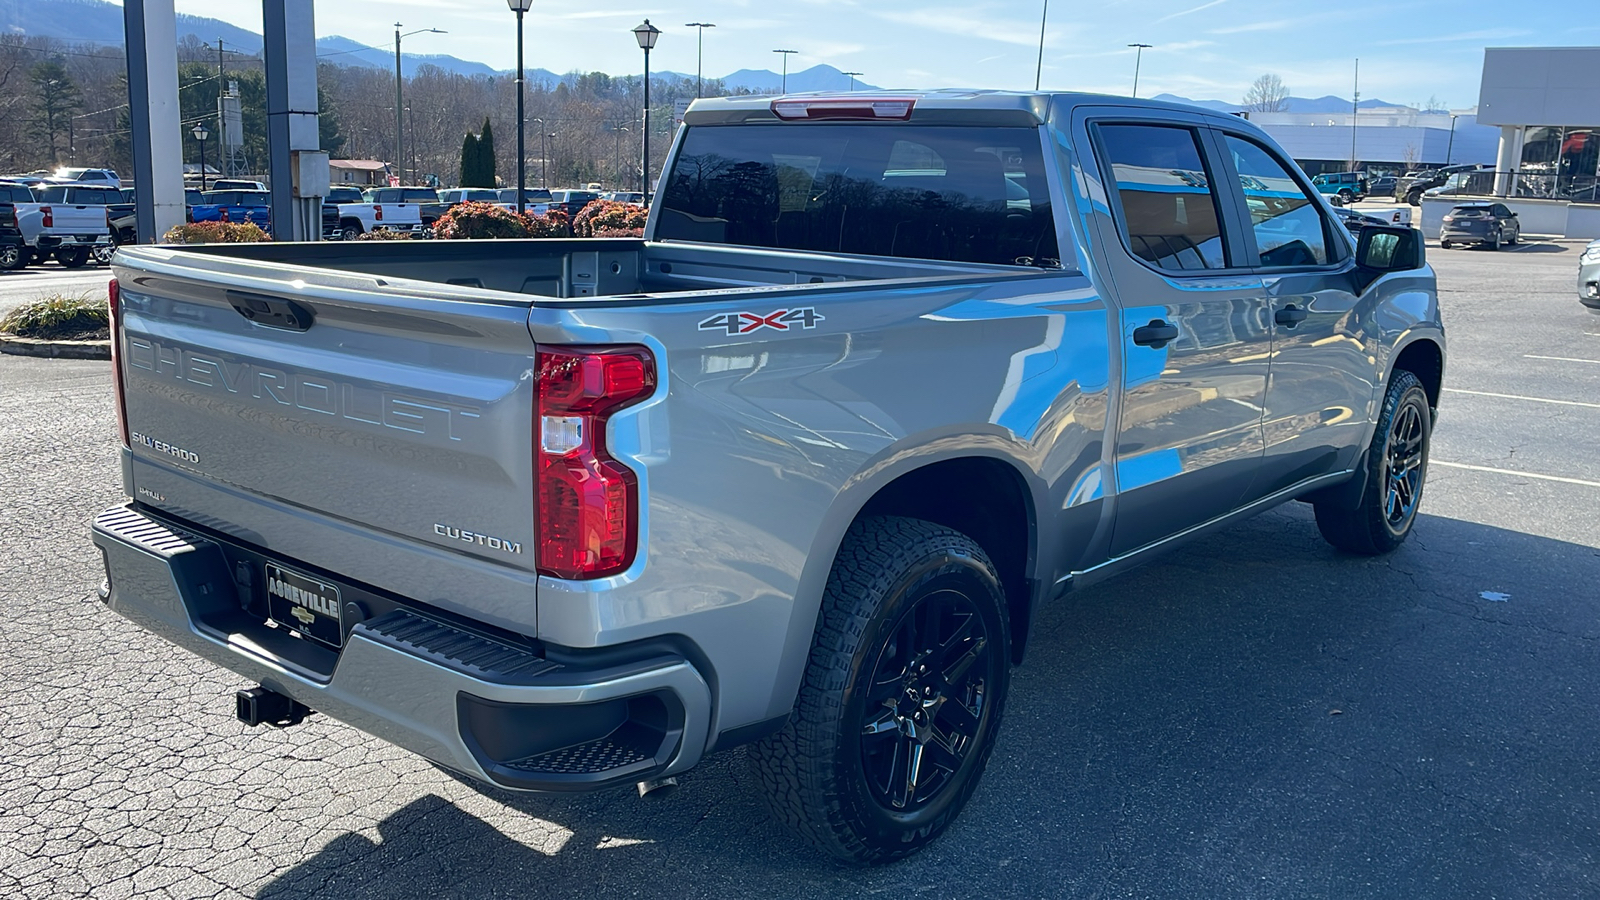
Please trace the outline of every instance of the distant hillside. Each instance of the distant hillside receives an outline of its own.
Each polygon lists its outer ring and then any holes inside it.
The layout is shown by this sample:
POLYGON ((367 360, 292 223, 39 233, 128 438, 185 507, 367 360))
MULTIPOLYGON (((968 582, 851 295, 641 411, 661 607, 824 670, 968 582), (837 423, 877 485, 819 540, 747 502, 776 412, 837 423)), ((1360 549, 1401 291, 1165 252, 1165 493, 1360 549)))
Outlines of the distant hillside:
MULTIPOLYGON (((1290 97, 1286 99, 1287 112, 1298 113, 1338 113, 1349 112, 1351 105, 1349 100, 1335 96, 1330 95, 1317 98, 1290 97)), ((1244 109, 1244 105, 1214 100, 1195 100, 1167 93, 1155 95, 1152 99, 1170 102, 1185 103, 1224 112, 1236 112, 1244 109)), ((1363 108, 1403 106, 1378 99, 1362 100, 1358 106, 1363 108)))

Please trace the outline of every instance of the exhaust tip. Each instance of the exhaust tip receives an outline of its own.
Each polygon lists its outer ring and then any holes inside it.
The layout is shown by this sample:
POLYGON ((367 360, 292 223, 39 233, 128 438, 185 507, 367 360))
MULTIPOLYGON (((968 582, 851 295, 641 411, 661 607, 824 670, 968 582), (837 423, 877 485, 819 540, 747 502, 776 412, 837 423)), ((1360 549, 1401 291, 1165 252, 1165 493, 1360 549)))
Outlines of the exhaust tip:
POLYGON ((642 781, 636 785, 640 798, 648 797, 662 799, 670 796, 677 792, 679 785, 677 777, 667 777, 642 781))
POLYGON ((299 724, 311 713, 311 709, 288 697, 259 686, 253 689, 236 691, 236 717, 246 725, 252 727, 264 724, 280 728, 299 724))

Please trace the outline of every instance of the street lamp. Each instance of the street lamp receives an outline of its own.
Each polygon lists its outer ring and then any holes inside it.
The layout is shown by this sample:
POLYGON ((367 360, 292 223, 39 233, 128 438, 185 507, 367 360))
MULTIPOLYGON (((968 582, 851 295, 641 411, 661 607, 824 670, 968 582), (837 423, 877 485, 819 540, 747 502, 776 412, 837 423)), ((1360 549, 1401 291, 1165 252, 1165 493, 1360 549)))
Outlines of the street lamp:
POLYGON ((1446 166, 1452 165, 1453 147, 1453 140, 1457 117, 1457 114, 1450 114, 1451 123, 1449 139, 1447 146, 1447 153, 1446 166))
POLYGON ((401 34, 402 25, 397 21, 395 29, 396 125, 394 164, 397 172, 401 173, 399 180, 403 181, 404 152, 403 147, 403 116, 404 112, 403 97, 403 80, 401 64, 401 42, 403 37, 426 33, 444 34, 449 32, 434 28, 422 29, 401 34))
POLYGON ((696 97, 700 98, 702 94, 703 68, 703 37, 705 28, 716 28, 714 23, 693 22, 687 23, 685 27, 694 27, 698 29, 697 69, 697 90, 696 97))
POLYGON ((649 54, 656 44, 661 31, 645 19, 643 23, 635 28, 633 32, 644 55, 644 101, 642 131, 642 150, 641 191, 646 209, 650 204, 649 173, 650 169, 649 139, 650 125, 650 95, 649 54))
POLYGON ((200 146, 200 171, 202 184, 201 189, 203 193, 206 189, 205 143, 210 136, 210 132, 203 122, 195 124, 191 134, 200 146))
MULTIPOLYGON (((556 133, 550 132, 547 136, 552 146, 552 148, 557 136, 556 133)), ((546 179, 547 172, 542 166, 542 182, 544 182, 544 187, 548 188, 547 180, 546 179)), ((542 135, 542 144, 544 139, 542 135)), ((547 157, 545 163, 547 166, 547 157)))
POLYGON ((1141 43, 1131 43, 1126 46, 1136 49, 1136 65, 1132 96, 1137 99, 1137 92, 1140 69, 1142 58, 1142 50, 1152 48, 1152 45, 1141 43))
POLYGON ((523 53, 524 49, 523 26, 525 13, 531 8, 532 0, 508 0, 508 6, 515 13, 517 22, 517 72, 515 81, 517 98, 517 201, 516 208, 520 216, 525 210, 525 166, 524 123, 525 117, 524 102, 524 64, 523 53))
POLYGON ((1048 0, 1044 0, 1041 18, 1041 25, 1039 45, 1038 61, 1036 67, 1036 76, 1035 91, 1039 91, 1041 82, 1042 70, 1042 60, 1044 51, 1048 13, 1048 0))
POLYGON ((850 72, 845 72, 841 73, 849 77, 850 83, 849 89, 852 93, 854 90, 855 79, 863 75, 863 73, 858 71, 854 71, 850 72))
POLYGON ((791 49, 774 49, 772 52, 782 55, 783 62, 782 77, 780 92, 782 94, 786 94, 787 60, 788 56, 799 52, 791 49))

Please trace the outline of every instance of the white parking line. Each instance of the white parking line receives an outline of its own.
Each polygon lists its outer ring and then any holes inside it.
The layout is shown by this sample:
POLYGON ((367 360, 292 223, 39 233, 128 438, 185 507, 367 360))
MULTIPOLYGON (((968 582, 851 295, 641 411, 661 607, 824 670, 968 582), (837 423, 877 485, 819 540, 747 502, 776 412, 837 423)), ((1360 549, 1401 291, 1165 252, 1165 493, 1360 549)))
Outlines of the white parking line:
POLYGON ((1525 401, 1600 409, 1600 403, 1541 398, 1527 396, 1449 388, 1444 388, 1445 392, 1450 393, 1518 400, 1525 401))
POLYGON ((1526 472, 1436 460, 1430 460, 1429 465, 1520 477, 1600 488, 1600 482, 1566 477, 1547 475, 1526 472))
POLYGON ((1543 360, 1585 363, 1600 365, 1600 360, 1539 355, 1527 354, 1524 358, 1543 360))

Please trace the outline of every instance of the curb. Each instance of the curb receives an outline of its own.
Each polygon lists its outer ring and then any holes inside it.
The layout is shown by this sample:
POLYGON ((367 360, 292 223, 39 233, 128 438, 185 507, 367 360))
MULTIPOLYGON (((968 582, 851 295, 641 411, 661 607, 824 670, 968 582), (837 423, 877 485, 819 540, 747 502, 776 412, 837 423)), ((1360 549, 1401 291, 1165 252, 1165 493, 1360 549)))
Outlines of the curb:
POLYGON ((0 353, 35 357, 90 360, 111 360, 110 340, 45 340, 19 337, 0 334, 0 353))

